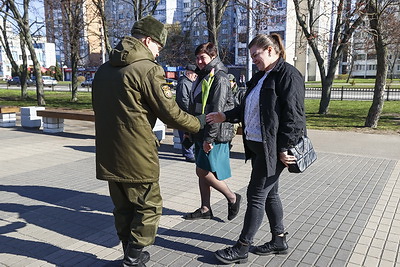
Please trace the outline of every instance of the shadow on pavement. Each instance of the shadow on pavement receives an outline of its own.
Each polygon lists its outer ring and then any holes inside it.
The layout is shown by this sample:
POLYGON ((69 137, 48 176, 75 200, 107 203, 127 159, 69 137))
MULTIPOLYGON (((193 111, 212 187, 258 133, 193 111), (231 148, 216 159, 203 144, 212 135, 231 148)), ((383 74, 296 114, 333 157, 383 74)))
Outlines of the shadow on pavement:
POLYGON ((113 207, 110 198, 106 196, 72 190, 40 186, 14 186, 0 185, 0 191, 15 193, 38 202, 30 201, 32 203, 38 203, 38 205, 26 205, 18 203, 0 203, 0 212, 6 212, 1 217, 6 218, 7 213, 15 213, 28 224, 43 228, 68 237, 111 248, 119 243, 115 233, 104 231, 111 228, 113 230, 114 222, 112 211, 113 207))

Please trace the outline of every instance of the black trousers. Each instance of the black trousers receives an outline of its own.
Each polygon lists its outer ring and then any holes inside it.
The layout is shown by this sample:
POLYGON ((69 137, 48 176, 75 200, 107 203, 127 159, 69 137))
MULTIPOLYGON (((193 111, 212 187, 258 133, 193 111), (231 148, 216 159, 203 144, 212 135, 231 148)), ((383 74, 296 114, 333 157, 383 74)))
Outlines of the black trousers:
POLYGON ((273 235, 277 235, 284 232, 283 217, 283 208, 278 191, 279 185, 279 177, 284 167, 283 163, 278 160, 276 171, 274 175, 268 177, 264 150, 263 143, 246 140, 246 144, 252 153, 251 164, 252 162, 252 167, 251 178, 247 190, 247 207, 245 215, 243 228, 239 240, 247 244, 251 244, 255 235, 262 223, 264 217, 264 213, 266 214, 270 225, 270 230, 273 235))

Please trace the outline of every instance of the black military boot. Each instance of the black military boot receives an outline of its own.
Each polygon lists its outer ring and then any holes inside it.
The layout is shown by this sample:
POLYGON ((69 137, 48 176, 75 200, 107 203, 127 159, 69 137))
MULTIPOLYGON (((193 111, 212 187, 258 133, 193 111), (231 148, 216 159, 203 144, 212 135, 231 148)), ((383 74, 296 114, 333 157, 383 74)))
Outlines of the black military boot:
POLYGON ((260 246, 256 246, 254 249, 254 253, 258 255, 282 254, 287 254, 288 246, 288 245, 286 241, 286 235, 289 233, 285 232, 282 237, 278 235, 273 236, 271 241, 264 244, 260 246))
POLYGON ((248 259, 249 244, 248 246, 244 244, 239 241, 237 241, 237 242, 234 246, 226 248, 225 249, 216 251, 215 254, 216 258, 222 262, 226 264, 237 263, 246 263, 248 259))
POLYGON ((146 267, 145 263, 147 263, 150 259, 150 255, 147 251, 143 251, 142 252, 143 248, 139 248, 134 245, 131 243, 125 243, 124 241, 123 245, 124 251, 124 257, 122 265, 124 267, 130 267, 134 266, 141 267, 146 267))

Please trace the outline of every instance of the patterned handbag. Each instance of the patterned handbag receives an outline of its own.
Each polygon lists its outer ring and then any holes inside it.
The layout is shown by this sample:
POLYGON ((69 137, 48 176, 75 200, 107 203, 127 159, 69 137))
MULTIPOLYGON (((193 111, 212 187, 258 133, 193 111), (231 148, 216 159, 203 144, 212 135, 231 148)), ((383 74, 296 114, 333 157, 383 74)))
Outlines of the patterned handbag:
POLYGON ((289 172, 294 173, 301 173, 305 171, 317 158, 317 156, 310 139, 305 135, 303 135, 297 145, 296 145, 288 150, 288 154, 292 155, 296 157, 296 163, 294 164, 290 164, 288 168, 289 172))

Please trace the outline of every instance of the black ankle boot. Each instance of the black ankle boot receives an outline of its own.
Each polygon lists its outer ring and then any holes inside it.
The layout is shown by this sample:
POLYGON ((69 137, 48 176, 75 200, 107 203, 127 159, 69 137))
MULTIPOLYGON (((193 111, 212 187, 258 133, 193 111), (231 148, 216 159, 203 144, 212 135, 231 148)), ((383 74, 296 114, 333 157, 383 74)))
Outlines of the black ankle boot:
POLYGON ((226 264, 237 263, 246 263, 248 259, 248 257, 249 245, 242 244, 239 240, 233 247, 229 247, 222 250, 215 251, 215 255, 217 259, 226 264))
POLYGON ((124 267, 130 267, 132 266, 143 267, 147 266, 144 264, 147 263, 150 259, 150 255, 147 251, 143 251, 142 252, 143 248, 139 248, 134 245, 131 243, 127 243, 127 245, 124 241, 123 245, 124 251, 124 257, 122 265, 124 267))
POLYGON ((273 236, 271 241, 264 244, 260 246, 256 246, 254 250, 254 253, 258 255, 280 254, 287 254, 288 246, 288 245, 286 241, 286 235, 288 234, 287 232, 283 234, 283 238, 278 235, 273 236))

